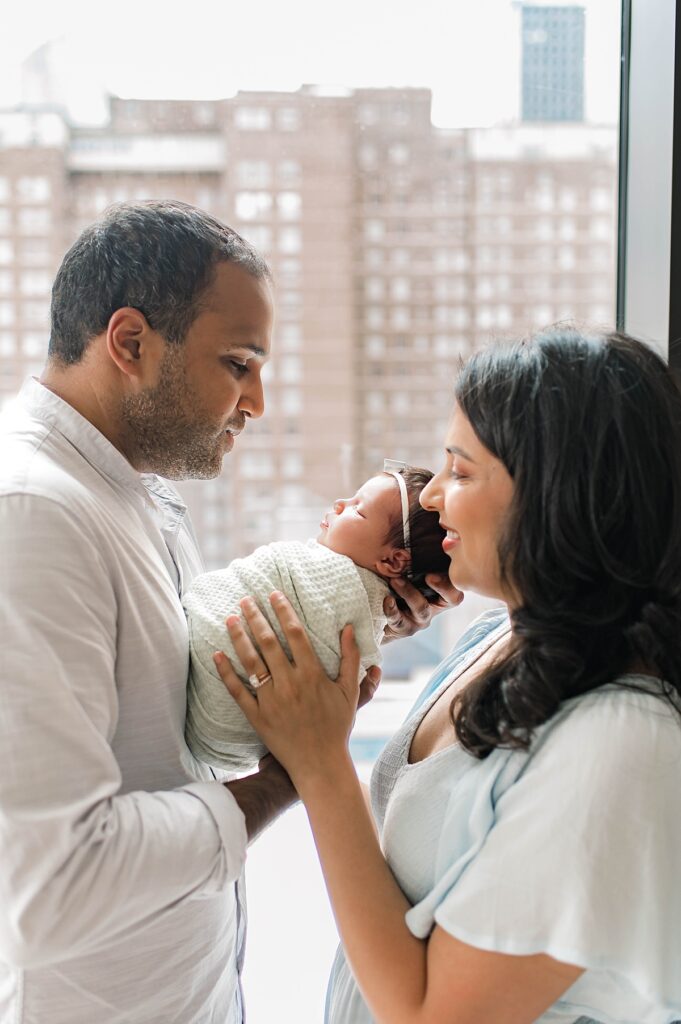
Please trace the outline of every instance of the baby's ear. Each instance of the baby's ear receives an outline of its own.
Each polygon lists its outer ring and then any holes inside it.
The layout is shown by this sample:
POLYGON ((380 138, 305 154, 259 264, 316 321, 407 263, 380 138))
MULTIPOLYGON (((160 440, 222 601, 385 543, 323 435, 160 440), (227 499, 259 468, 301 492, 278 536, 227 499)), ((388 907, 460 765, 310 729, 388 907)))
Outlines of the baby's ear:
POLYGON ((405 575, 409 567, 411 560, 409 552, 405 549, 395 548, 383 559, 378 561, 376 567, 378 573, 384 577, 389 578, 396 578, 405 575))

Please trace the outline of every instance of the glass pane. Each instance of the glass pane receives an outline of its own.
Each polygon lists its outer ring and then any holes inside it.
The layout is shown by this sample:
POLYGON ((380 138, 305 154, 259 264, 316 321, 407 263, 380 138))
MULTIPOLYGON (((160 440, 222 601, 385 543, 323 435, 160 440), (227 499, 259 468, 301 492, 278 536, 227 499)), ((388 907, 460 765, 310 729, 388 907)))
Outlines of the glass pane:
MULTIPOLYGON (((112 202, 169 197, 196 204, 231 224, 268 256, 276 282, 277 320, 264 420, 245 429, 218 480, 183 484, 209 568, 217 568, 267 542, 315 536, 323 509, 381 468, 385 456, 437 469, 451 403, 451 382, 461 359, 492 337, 517 335, 565 319, 607 328, 614 325, 620 0, 585 0, 580 4, 534 4, 501 0, 423 0, 416 5, 346 0, 330 26, 328 5, 298 0, 241 5, 232 23, 217 25, 215 4, 196 0, 188 17, 163 19, 157 7, 122 0, 97 36, 77 4, 57 1, 35 18, 28 4, 5 22, 0 48, 0 399, 8 405, 27 372, 35 372, 46 352, 49 284, 69 243, 112 202)), ((256 844, 249 860, 251 917, 246 988, 252 1021, 320 1020, 324 981, 335 937, 302 814, 295 812, 256 844)), ((421 636, 385 648, 383 691, 359 717, 353 749, 363 775, 455 635, 484 605, 472 595, 421 636)))

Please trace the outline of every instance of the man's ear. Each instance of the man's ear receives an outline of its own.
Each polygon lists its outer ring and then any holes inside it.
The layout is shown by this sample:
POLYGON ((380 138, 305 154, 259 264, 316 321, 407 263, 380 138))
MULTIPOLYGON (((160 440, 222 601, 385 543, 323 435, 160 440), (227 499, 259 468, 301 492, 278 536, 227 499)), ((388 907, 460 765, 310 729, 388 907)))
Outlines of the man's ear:
POLYGON ((393 548, 384 559, 379 560, 376 564, 376 571, 382 576, 389 578, 396 578, 405 575, 409 567, 411 560, 410 554, 406 549, 398 548, 393 548))
POLYGON ((156 380, 158 362, 162 354, 163 340, 157 332, 153 331, 143 313, 132 307, 122 307, 113 313, 108 323, 106 335, 106 345, 109 356, 118 369, 127 377, 130 384, 141 386, 147 386, 156 380))

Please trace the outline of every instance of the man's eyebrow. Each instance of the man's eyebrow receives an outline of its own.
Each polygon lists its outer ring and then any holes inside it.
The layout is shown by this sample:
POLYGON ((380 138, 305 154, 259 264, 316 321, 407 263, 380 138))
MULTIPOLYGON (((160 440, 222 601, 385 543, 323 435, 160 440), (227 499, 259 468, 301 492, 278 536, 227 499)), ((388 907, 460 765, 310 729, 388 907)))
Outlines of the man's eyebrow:
POLYGON ((445 447, 446 452, 452 455, 458 455, 463 458, 475 464, 475 460, 464 450, 457 446, 453 445, 445 447))
POLYGON ((244 341, 236 344, 230 344, 229 349, 232 350, 236 349, 247 350, 256 356, 263 359, 269 358, 269 352, 260 346, 248 341, 244 341))

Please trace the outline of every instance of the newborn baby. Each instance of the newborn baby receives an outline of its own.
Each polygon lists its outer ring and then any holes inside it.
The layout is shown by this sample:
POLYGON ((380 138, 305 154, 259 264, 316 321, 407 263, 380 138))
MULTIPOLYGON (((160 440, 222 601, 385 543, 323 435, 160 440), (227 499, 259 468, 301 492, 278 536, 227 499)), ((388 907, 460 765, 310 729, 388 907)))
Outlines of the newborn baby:
POLYGON ((240 772, 252 769, 267 751, 218 676, 213 660, 214 651, 224 650, 246 686, 252 685, 235 653, 224 624, 227 615, 240 612, 240 599, 253 596, 285 647, 282 631, 267 598, 274 589, 285 594, 308 631, 311 643, 329 677, 337 677, 340 661, 340 632, 346 624, 352 623, 361 658, 360 679, 371 665, 381 664, 380 646, 386 621, 382 606, 392 579, 403 576, 423 588, 425 574, 446 572, 450 561, 441 548, 445 534, 438 524, 438 513, 422 510, 418 497, 432 475, 429 471, 407 466, 388 470, 367 480, 351 498, 337 501, 322 521, 318 538, 304 542, 276 542, 259 548, 246 558, 234 560, 227 568, 198 576, 183 600, 188 621, 191 660, 185 739, 196 758, 217 768, 240 772))

